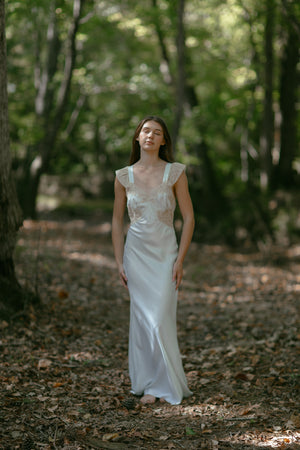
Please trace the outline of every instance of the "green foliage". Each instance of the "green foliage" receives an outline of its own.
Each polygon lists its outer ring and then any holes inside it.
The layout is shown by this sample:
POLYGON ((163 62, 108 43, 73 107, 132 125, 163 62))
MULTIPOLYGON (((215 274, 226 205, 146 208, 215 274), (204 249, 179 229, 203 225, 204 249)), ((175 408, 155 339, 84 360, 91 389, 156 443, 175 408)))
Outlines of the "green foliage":
MULTIPOLYGON (((183 106, 184 115, 176 151, 176 158, 198 168, 201 177, 190 181, 194 199, 202 193, 210 201, 204 201, 204 208, 196 209, 200 223, 206 223, 212 216, 217 224, 216 228, 220 234, 245 218, 243 208, 248 185, 241 181, 241 141, 246 136, 250 151, 247 155, 248 178, 263 206, 267 203, 259 188, 260 165, 259 155, 264 93, 263 83, 264 63, 264 34, 266 3, 255 0, 212 0, 206 1, 186 0, 185 13, 186 102, 183 106), (204 142, 208 149, 207 154, 220 196, 227 200, 228 214, 222 214, 222 220, 218 220, 214 209, 218 203, 213 201, 214 193, 203 180, 207 177, 207 168, 197 148, 204 142)), ((145 115, 151 113, 163 116, 172 130, 176 105, 177 52, 176 45, 178 16, 177 2, 162 0, 139 3, 134 0, 86 1, 84 15, 77 38, 78 55, 72 83, 71 98, 50 163, 49 172, 53 174, 93 174, 101 171, 104 181, 111 182, 111 174, 115 168, 127 164, 133 132, 138 121, 145 115), (167 54, 168 62, 159 41, 158 30, 160 30, 167 54)), ((36 57, 39 52, 42 66, 46 62, 47 48, 47 26, 52 3, 37 0, 27 3, 12 0, 7 3, 8 72, 12 150, 17 161, 22 165, 25 157, 33 159, 38 153, 36 145, 41 137, 41 124, 35 112, 36 89, 35 85, 36 57)), ((279 97, 279 64, 286 20, 299 24, 299 8, 290 1, 275 5, 277 18, 274 42, 275 78, 273 97, 276 108, 279 97)), ((57 29, 62 48, 52 82, 53 94, 56 98, 59 84, 63 76, 64 48, 72 14, 73 1, 69 0, 56 1, 57 29)))
POLYGON ((110 216, 112 213, 113 206, 113 202, 111 199, 105 200, 104 199, 100 200, 93 200, 89 200, 79 201, 61 201, 59 205, 56 209, 56 213, 63 216, 72 217, 90 217, 96 216, 98 212, 106 213, 110 216))
POLYGON ((186 435, 188 436, 192 436, 196 434, 196 433, 192 428, 188 427, 186 427, 185 432, 186 430, 186 435))

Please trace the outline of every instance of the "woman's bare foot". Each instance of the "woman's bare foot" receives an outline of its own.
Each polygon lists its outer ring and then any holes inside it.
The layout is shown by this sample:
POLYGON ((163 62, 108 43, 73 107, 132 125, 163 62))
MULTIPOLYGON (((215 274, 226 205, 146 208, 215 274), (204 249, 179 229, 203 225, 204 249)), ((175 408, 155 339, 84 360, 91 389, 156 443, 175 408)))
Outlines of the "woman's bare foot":
POLYGON ((147 404, 151 404, 155 403, 156 399, 157 398, 151 395, 147 394, 143 396, 140 401, 142 402, 140 403, 147 404))
POLYGON ((161 398, 160 399, 160 403, 166 403, 166 401, 163 397, 161 398))

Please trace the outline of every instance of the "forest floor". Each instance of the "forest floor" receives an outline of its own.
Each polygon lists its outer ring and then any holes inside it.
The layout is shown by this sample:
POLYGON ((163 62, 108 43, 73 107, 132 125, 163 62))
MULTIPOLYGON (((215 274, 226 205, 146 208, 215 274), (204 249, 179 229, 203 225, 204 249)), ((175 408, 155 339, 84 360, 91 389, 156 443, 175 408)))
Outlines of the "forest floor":
POLYGON ((120 286, 112 251, 109 220, 100 214, 96 218, 67 220, 53 217, 38 221, 25 221, 19 236, 15 261, 20 282, 39 293, 41 302, 10 322, 0 321, 1 370, 0 375, 0 449, 234 449, 300 449, 300 363, 299 299, 300 295, 300 244, 284 248, 267 248, 263 251, 230 248, 222 245, 206 245, 193 243, 186 260, 184 280, 179 294, 178 313, 178 337, 185 371, 193 396, 174 406, 158 402, 146 407, 131 395, 127 364, 127 347, 129 320, 129 300, 127 291, 120 286))

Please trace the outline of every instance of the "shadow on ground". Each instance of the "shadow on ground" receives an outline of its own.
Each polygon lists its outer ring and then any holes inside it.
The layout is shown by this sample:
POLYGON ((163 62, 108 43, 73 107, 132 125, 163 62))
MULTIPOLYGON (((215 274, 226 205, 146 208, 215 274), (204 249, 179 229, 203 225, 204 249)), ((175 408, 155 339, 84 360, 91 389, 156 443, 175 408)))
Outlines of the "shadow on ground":
POLYGON ((62 220, 26 221, 21 231, 16 252, 16 266, 21 283, 40 293, 41 305, 30 308, 10 323, 1 322, 1 339, 0 448, 47 449, 130 449, 289 449, 300 448, 299 380, 299 329, 298 314, 300 290, 300 246, 287 249, 272 248, 263 254, 253 251, 232 251, 229 247, 193 244, 186 260, 184 282, 179 296, 178 315, 178 336, 186 374, 193 396, 176 406, 157 403, 152 406, 143 406, 131 396, 127 365, 127 344, 129 320, 129 301, 127 291, 119 285, 110 239, 110 224, 108 218, 97 220, 62 220))

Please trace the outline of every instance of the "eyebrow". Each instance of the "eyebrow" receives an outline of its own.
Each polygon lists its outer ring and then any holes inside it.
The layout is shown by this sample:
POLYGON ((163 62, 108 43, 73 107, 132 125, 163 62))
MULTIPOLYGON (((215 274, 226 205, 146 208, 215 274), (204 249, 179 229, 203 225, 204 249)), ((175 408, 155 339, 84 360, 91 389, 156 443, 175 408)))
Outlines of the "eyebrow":
MULTIPOLYGON (((158 131, 162 133, 163 133, 163 130, 156 128, 154 128, 154 131, 158 131)), ((142 128, 143 130, 150 129, 152 128, 148 126, 145 126, 142 128)))

